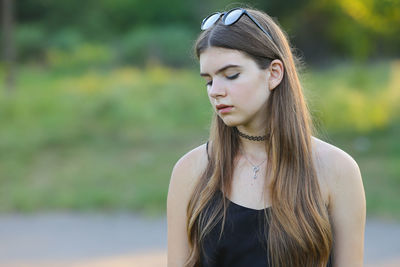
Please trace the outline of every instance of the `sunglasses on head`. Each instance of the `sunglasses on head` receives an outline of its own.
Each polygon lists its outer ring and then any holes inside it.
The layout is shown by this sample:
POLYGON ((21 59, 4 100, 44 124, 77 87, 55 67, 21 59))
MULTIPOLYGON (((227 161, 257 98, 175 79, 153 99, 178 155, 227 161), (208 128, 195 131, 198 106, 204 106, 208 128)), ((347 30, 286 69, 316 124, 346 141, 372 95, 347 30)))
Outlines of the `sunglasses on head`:
POLYGON ((213 13, 205 18, 202 22, 201 25, 201 30, 205 30, 209 28, 217 22, 222 15, 222 21, 224 25, 232 25, 238 21, 244 14, 248 16, 270 39, 271 40, 273 40, 270 34, 257 22, 255 18, 248 13, 245 9, 241 8, 234 8, 227 12, 217 12, 213 13))

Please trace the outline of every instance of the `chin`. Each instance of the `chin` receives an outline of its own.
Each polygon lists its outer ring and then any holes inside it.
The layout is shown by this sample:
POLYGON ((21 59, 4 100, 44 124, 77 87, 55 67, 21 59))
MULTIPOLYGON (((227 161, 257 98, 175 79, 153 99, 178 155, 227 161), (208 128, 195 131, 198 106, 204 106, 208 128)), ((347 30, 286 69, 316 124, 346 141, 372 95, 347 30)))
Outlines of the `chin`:
POLYGON ((221 118, 225 125, 229 127, 234 127, 240 125, 241 125, 241 123, 237 121, 231 120, 227 118, 221 118))

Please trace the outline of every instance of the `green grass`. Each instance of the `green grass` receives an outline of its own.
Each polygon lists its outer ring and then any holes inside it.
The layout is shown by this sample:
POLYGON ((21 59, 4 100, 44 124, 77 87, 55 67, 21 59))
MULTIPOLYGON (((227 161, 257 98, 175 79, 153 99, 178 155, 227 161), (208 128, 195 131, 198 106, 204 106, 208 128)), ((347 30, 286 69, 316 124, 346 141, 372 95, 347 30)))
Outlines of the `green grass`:
MULTIPOLYGON (((176 70, 155 66, 144 69, 125 67, 110 69, 88 69, 84 71, 46 69, 35 66, 23 66, 19 68, 19 76, 15 92, 8 96, 1 87, 0 104, 0 212, 34 212, 40 210, 129 210, 152 214, 165 213, 168 185, 173 165, 184 153, 206 141, 211 111, 204 84, 196 70, 176 70)), ((345 65, 321 71, 312 70, 304 75, 305 92, 311 103, 311 109, 317 121, 326 131, 327 141, 341 148, 354 157, 359 164, 363 176, 369 215, 400 219, 399 192, 400 168, 397 163, 400 156, 399 137, 399 98, 398 78, 394 75, 400 68, 396 61, 364 66, 345 65)), ((0 78, 5 76, 0 70, 0 78)))
MULTIPOLYGON (((61 147, 53 147, 43 148, 39 151, 22 159, 17 156, 2 156, 2 175, 1 210, 6 211, 28 211, 60 209, 87 210, 99 209, 104 210, 126 209, 147 212, 157 212, 163 210, 169 181, 169 176, 174 163, 183 149, 189 149, 189 145, 184 145, 184 138, 168 138, 155 140, 147 139, 140 144, 110 140, 92 140, 84 143, 61 147), (20 166, 16 166, 16 161, 20 161, 20 166)), ((190 136, 193 141, 200 136, 190 136)))
POLYGON ((26 67, 21 69, 15 93, 11 95, 2 94, 0 101, 0 211, 5 212, 15 211, 30 212, 41 210, 91 210, 95 209, 106 210, 126 209, 151 213, 155 213, 165 210, 166 194, 173 165, 185 150, 190 149, 196 139, 199 145, 206 132, 210 111, 204 91, 196 87, 200 81, 197 74, 190 71, 177 71, 156 67, 144 70, 129 67, 110 70, 90 70, 82 73, 70 72, 60 73, 37 68, 26 67))

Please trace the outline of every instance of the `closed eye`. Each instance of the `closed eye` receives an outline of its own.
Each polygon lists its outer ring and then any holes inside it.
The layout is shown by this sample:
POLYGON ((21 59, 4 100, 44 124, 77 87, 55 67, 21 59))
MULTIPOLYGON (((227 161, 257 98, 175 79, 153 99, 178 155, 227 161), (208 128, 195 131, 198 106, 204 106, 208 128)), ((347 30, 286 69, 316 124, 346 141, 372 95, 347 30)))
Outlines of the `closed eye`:
MULTIPOLYGON (((238 74, 235 74, 231 76, 227 76, 226 78, 230 80, 233 80, 239 77, 240 73, 236 73, 238 74)), ((210 81, 206 83, 206 86, 210 86, 212 85, 212 81, 210 81)))
POLYGON ((237 78, 238 78, 240 73, 238 73, 236 74, 231 76, 227 76, 226 78, 232 80, 236 79, 237 78))

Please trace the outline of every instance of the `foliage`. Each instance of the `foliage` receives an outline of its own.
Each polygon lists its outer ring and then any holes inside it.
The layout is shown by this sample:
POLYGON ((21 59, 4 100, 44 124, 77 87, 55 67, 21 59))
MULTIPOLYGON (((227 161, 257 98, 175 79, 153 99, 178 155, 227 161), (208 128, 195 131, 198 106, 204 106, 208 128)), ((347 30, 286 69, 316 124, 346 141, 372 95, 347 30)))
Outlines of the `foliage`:
MULTIPOLYGON (((226 9, 238 6, 237 1, 225 0, 216 2, 209 0, 200 2, 192 0, 185 1, 179 0, 166 1, 158 0, 150 2, 124 0, 78 1, 20 0, 17 6, 17 43, 20 50, 19 60, 24 61, 34 58, 42 60, 46 59, 44 51, 55 48, 79 46, 83 43, 98 43, 107 47, 110 54, 117 55, 112 62, 125 64, 125 60, 143 62, 154 59, 161 63, 176 66, 184 64, 189 67, 192 63, 181 54, 191 46, 186 46, 199 31, 199 24, 204 17, 214 11, 226 9)), ((398 57, 400 53, 400 28, 395 26, 400 25, 400 2, 393 0, 354 0, 350 1, 342 0, 295 0, 281 1, 243 0, 241 5, 259 8, 270 14, 288 33, 291 41, 305 56, 308 62, 318 62, 333 58, 341 58, 346 57, 362 61, 383 56, 388 57, 398 57)))
POLYGON ((181 26, 176 26, 170 25, 165 27, 147 27, 135 28, 120 39, 117 51, 118 51, 118 62, 143 66, 149 61, 154 61, 176 67, 186 66, 190 65, 193 61, 191 54, 191 48, 193 41, 195 38, 192 32, 181 26))
POLYGON ((318 123, 322 123, 331 131, 346 131, 347 128, 351 131, 364 132, 387 127, 391 121, 399 118, 400 104, 400 83, 398 73, 400 73, 400 61, 393 61, 389 64, 386 62, 374 62, 367 65, 357 65, 339 64, 327 70, 314 71, 305 75, 306 92, 310 100, 311 108, 318 123))
POLYGON ((95 44, 86 43, 78 46, 73 46, 70 51, 64 49, 56 48, 52 48, 46 51, 47 59, 47 63, 49 66, 58 70, 63 69, 78 71, 85 70, 89 68, 99 67, 98 68, 107 66, 111 61, 113 55, 112 55, 107 47, 101 45, 95 44))
POLYGON ((41 25, 28 24, 26 25, 22 25, 18 27, 15 36, 16 49, 17 49, 19 58, 27 61, 32 60, 40 60, 45 53, 46 46, 46 33, 44 29, 41 25))

